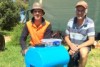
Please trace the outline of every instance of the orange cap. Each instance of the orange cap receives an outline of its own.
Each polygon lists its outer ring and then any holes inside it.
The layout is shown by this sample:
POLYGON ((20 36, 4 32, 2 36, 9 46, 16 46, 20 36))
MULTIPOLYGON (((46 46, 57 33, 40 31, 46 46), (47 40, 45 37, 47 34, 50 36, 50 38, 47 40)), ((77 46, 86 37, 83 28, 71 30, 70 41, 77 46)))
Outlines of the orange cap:
POLYGON ((88 8, 88 4, 84 1, 79 1, 78 3, 77 1, 76 7, 79 6, 83 6, 86 10, 88 8))

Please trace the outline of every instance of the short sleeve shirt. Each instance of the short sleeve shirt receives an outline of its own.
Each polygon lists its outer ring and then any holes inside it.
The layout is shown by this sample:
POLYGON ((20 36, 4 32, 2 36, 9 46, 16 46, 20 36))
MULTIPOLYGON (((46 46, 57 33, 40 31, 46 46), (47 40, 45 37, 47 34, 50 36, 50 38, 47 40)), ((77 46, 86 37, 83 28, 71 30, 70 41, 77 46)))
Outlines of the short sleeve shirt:
POLYGON ((95 28, 93 20, 87 17, 84 19, 84 20, 82 25, 80 26, 77 25, 77 22, 74 22, 74 18, 73 18, 70 20, 69 21, 67 25, 66 34, 67 35, 71 36, 70 37, 71 42, 75 44, 80 44, 88 40, 88 36, 89 37, 95 36, 95 28))

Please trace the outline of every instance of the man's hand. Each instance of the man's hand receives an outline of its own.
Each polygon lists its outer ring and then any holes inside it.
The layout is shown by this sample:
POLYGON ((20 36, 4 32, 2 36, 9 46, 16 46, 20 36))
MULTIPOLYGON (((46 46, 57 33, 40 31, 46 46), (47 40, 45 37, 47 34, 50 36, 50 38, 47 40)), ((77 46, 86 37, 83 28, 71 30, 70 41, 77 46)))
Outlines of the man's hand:
POLYGON ((72 55, 76 52, 70 49, 69 52, 70 55, 72 55))
POLYGON ((28 49, 24 49, 26 50, 22 50, 22 55, 24 56, 26 53, 28 49))
POLYGON ((69 53, 71 56, 73 58, 78 55, 79 51, 74 51, 70 49, 69 52, 69 53))
POLYGON ((78 46, 72 43, 70 46, 71 50, 76 52, 79 48, 78 47, 78 46))
POLYGON ((28 49, 26 49, 25 50, 24 49, 25 55, 28 49))

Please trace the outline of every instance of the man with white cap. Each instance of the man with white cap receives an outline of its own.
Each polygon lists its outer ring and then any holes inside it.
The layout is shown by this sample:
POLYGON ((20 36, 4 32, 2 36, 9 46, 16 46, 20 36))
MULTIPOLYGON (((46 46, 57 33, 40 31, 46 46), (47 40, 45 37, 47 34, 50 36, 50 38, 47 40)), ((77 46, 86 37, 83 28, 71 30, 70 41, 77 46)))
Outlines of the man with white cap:
POLYGON ((34 4, 33 2, 33 6, 31 10, 32 17, 33 15, 32 19, 27 22, 26 23, 23 29, 20 40, 20 44, 22 49, 22 53, 25 54, 28 48, 27 49, 26 40, 28 35, 30 35, 30 44, 29 42, 30 46, 35 46, 33 47, 40 46, 44 46, 42 45, 41 44, 41 39, 46 38, 51 38, 51 26, 50 22, 46 21, 43 17, 43 16, 45 13, 41 4, 37 2, 35 2, 34 4))
POLYGON ((85 67, 87 61, 88 55, 89 52, 91 48, 89 47, 94 43, 95 37, 95 31, 94 24, 93 20, 88 17, 87 17, 86 13, 87 15, 88 5, 85 1, 81 1, 77 2, 75 9, 76 11, 76 17, 73 18, 69 20, 68 24, 67 25, 66 35, 65 39, 69 47, 69 54, 70 54, 72 58, 78 58, 73 61, 75 61, 76 67, 85 67), (79 64, 76 63, 77 62, 79 61, 79 64))

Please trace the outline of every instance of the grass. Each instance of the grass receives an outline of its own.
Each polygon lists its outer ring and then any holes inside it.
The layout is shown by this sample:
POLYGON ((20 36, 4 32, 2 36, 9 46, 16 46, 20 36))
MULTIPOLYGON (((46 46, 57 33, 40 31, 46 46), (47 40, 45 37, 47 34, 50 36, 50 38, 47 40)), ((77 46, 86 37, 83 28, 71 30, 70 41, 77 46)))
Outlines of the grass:
POLYGON ((21 54, 21 49, 19 44, 19 40, 21 33, 23 25, 21 24, 20 24, 16 26, 13 31, 7 32, 9 31, 2 31, 1 35, 2 34, 7 35, 12 37, 11 41, 6 43, 5 45, 6 47, 5 51, 1 51, 0 54, 0 67, 25 67, 24 58, 21 54))
POLYGON ((89 55, 89 56, 86 67, 100 67, 100 48, 96 49, 92 49, 92 50, 89 55))
POLYGON ((16 46, 12 44, 11 45, 7 44, 6 45, 6 50, 1 52, 0 53, 0 67, 25 67, 24 61, 24 57, 21 55, 20 51, 20 49, 21 51, 20 46, 16 46))
MULTIPOLYGON (((6 43, 6 47, 5 51, 1 51, 0 54, 0 67, 25 67, 24 58, 21 54, 20 52, 21 50, 19 43, 19 39, 22 29, 23 25, 17 25, 17 28, 16 26, 12 32, 9 33, 11 34, 7 34, 7 33, 6 31, 6 35, 11 35, 12 37, 11 41, 6 43)), ((92 49, 90 53, 89 52, 89 56, 86 67, 100 67, 100 51, 99 53, 100 49, 92 49)))
MULTIPOLYGON (((12 45, 6 44, 6 50, 2 52, 0 52, 0 67, 25 67, 24 58, 21 54, 20 51, 21 50, 19 45, 15 46, 17 45, 10 44, 12 45)), ((92 50, 89 55, 88 61, 86 67, 100 67, 100 52, 99 51, 100 49, 92 49, 92 50)))

